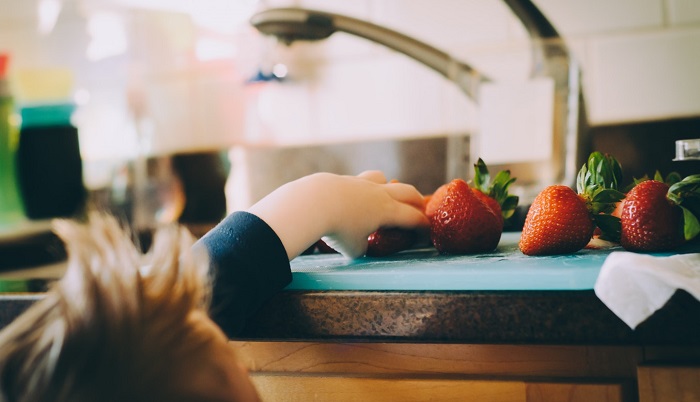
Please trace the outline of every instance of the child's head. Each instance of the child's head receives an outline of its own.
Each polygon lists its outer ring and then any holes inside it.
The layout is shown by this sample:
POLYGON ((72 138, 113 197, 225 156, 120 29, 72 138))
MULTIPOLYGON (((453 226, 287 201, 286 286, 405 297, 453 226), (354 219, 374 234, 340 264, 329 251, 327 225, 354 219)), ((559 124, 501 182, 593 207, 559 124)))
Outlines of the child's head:
POLYGON ((226 401, 257 400, 257 396, 244 368, 240 366, 225 336, 206 314, 209 292, 207 255, 192 250, 194 239, 185 229, 174 226, 159 230, 155 235, 151 251, 143 256, 113 218, 94 214, 87 225, 58 220, 54 229, 65 242, 69 257, 66 274, 44 297, 0 333, 0 401, 226 401))

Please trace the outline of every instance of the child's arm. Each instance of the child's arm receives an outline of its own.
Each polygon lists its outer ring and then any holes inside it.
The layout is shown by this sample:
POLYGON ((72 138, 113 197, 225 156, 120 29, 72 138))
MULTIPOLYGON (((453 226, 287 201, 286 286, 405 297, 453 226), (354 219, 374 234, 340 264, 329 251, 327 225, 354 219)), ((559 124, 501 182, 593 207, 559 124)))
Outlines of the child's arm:
POLYGON ((380 171, 368 171, 356 176, 342 176, 324 173, 310 175, 282 186, 251 207, 248 211, 265 221, 275 232, 283 243, 290 260, 299 255, 315 242, 323 237, 330 246, 347 256, 353 258, 362 256, 366 252, 368 235, 383 226, 414 228, 426 227, 429 223, 423 212, 423 197, 413 186, 401 183, 389 183, 380 171))
POLYGON ((382 226, 413 227, 427 227, 428 221, 422 212, 423 198, 411 185, 396 183, 387 184, 382 173, 374 171, 355 176, 342 176, 324 173, 310 175, 282 186, 245 211, 233 212, 200 240, 195 247, 205 247, 211 261, 212 291, 212 317, 230 337, 241 332, 247 318, 264 302, 291 282, 292 276, 289 261, 325 235, 331 246, 351 257, 360 257, 367 247, 369 234, 382 226))

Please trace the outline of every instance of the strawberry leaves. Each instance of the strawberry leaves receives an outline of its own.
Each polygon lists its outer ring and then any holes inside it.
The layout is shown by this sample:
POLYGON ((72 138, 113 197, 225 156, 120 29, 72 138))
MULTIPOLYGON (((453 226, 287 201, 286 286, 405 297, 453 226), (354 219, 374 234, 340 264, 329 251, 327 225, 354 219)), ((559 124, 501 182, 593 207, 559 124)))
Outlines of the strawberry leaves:
POLYGON ((695 215, 688 209, 682 206, 680 207, 683 212, 683 218, 684 222, 683 226, 684 232, 684 237, 687 242, 695 238, 700 232, 700 223, 695 215))
POLYGON ((672 185, 670 187, 667 194, 667 198, 679 206, 683 212, 683 227, 684 237, 686 241, 693 240, 700 232, 700 223, 696 215, 688 205, 692 205, 692 202, 700 200, 700 174, 688 176, 672 185))
POLYGON ((618 190, 622 177, 622 170, 618 161, 612 156, 595 151, 591 153, 587 162, 580 170, 577 176, 577 192, 585 199, 596 226, 602 230, 601 238, 613 241, 619 240, 621 231, 621 224, 619 218, 611 215, 617 203, 626 196, 618 190))
POLYGON ((501 208, 501 213, 504 220, 512 217, 519 202, 519 196, 508 194, 508 188, 517 179, 511 176, 509 170, 498 171, 492 182, 487 165, 480 157, 475 165, 474 163, 475 173, 473 183, 473 187, 497 201, 501 208))
POLYGON ((610 155, 596 151, 591 153, 586 164, 583 165, 577 176, 577 190, 579 194, 591 194, 597 189, 609 189, 618 190, 622 177, 622 170, 618 161, 610 155))

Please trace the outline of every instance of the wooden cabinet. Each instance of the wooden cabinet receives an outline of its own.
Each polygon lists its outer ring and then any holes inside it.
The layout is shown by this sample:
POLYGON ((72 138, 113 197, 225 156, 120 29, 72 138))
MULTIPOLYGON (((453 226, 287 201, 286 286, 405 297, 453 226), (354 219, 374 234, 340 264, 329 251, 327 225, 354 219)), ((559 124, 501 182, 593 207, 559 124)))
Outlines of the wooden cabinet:
POLYGON ((481 401, 486 402, 623 402, 631 399, 625 399, 625 385, 617 383, 559 383, 466 379, 432 378, 415 378, 337 377, 313 375, 309 376, 291 375, 255 375, 253 379, 264 401, 293 402, 321 401, 346 402, 362 401, 375 402, 401 401, 408 402, 436 401, 445 402, 481 401))
POLYGON ((693 366, 642 365, 638 369, 639 397, 639 402, 700 402, 700 365, 693 366))
POLYGON ((628 402, 637 401, 636 368, 642 360, 642 350, 636 347, 431 344, 399 343, 252 342, 235 341, 240 356, 248 367, 263 400, 288 402, 299 401, 473 401, 496 402, 628 402))

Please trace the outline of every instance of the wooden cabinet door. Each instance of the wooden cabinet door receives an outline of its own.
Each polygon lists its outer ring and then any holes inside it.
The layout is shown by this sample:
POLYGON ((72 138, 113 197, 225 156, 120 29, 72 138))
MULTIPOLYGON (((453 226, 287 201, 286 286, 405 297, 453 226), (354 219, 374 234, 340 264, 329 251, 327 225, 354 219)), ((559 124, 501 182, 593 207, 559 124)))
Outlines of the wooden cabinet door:
POLYGON ((664 366, 650 365, 638 367, 638 376, 639 398, 639 402, 700 402, 700 366, 664 366))
POLYGON ((348 376, 288 375, 254 373, 252 378, 263 401, 288 402, 304 402, 308 401, 325 402, 387 402, 391 401, 412 402, 432 401, 449 402, 477 401, 484 402, 631 402, 629 386, 621 383, 546 383, 540 382, 442 378, 388 378, 348 376))

